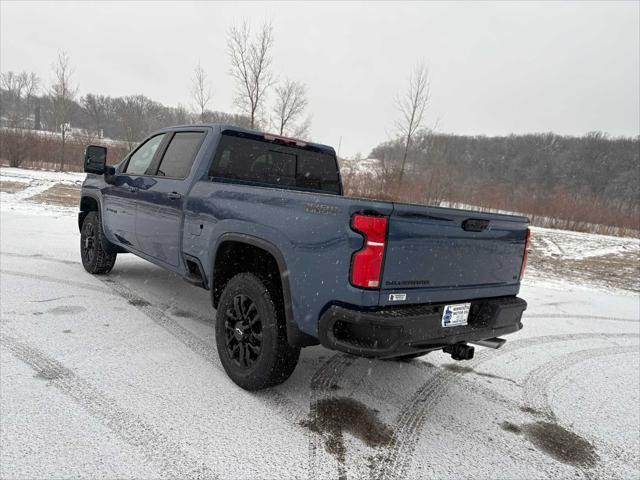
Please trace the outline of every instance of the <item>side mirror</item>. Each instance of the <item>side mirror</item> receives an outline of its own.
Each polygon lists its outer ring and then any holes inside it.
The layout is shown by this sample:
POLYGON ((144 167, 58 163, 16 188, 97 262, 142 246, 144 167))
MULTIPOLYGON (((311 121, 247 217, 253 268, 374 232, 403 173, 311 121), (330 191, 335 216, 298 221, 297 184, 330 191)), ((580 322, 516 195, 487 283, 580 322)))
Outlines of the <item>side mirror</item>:
POLYGON ((90 145, 85 149, 84 168, 84 172, 96 174, 100 175, 106 173, 106 166, 107 148, 102 146, 90 145))

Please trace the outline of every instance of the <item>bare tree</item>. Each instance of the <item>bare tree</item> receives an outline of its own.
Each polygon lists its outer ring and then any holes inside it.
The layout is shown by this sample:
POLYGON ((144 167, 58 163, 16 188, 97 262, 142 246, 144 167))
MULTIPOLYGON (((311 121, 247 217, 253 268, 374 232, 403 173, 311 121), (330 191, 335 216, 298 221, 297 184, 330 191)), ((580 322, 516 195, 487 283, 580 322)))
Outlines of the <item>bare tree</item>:
POLYGON ((57 60, 53 66, 54 82, 50 89, 50 94, 53 105, 55 127, 60 129, 62 138, 60 158, 60 170, 64 171, 66 135, 69 129, 69 116, 72 104, 77 92, 77 87, 72 84, 72 78, 73 70, 70 64, 69 57, 66 52, 59 52, 57 60))
MULTIPOLYGON (((179 103, 177 107, 170 109, 171 113, 172 119, 171 123, 178 124, 188 124, 192 123, 193 116, 189 112, 187 107, 179 103)), ((204 109, 200 115, 200 121, 203 122, 204 114, 205 113, 204 109)))
POLYGON ((88 94, 81 98, 81 103, 84 109, 87 113, 91 121, 94 132, 98 138, 102 138, 105 124, 111 112, 113 100, 109 97, 101 95, 88 94))
POLYGON ((281 135, 288 134, 292 132, 300 133, 305 133, 308 128, 308 120, 297 126, 293 125, 302 114, 307 105, 306 88, 304 84, 287 79, 280 85, 275 88, 276 98, 273 110, 275 118, 274 122, 276 127, 281 135))
POLYGON ((295 125, 295 126, 288 135, 295 138, 305 140, 309 140, 310 131, 311 125, 311 117, 309 116, 302 121, 295 125))
POLYGON ((26 72, 16 73, 9 71, 0 74, 0 79, 2 115, 6 117, 8 129, 4 133, 1 141, 3 149, 2 156, 8 160, 11 167, 19 167, 24 160, 30 156, 32 148, 32 134, 25 129, 33 127, 30 119, 35 97, 39 86, 39 79, 35 74, 26 72))
POLYGON ((159 127, 168 125, 168 123, 157 122, 157 106, 154 102, 143 95, 131 95, 129 96, 117 98, 115 102, 115 109, 120 129, 120 137, 126 141, 130 149, 134 147, 144 136, 147 132, 155 127, 159 127))
POLYGON ((9 71, 0 73, 0 87, 4 90, 2 110, 8 121, 8 127, 13 128, 26 128, 31 111, 33 100, 39 88, 40 81, 36 74, 26 72, 16 73, 9 71))
POLYGON ((208 80, 208 76, 198 61, 198 65, 194 68, 194 75, 192 81, 192 95, 195 107, 200 117, 200 122, 204 122, 205 112, 212 96, 210 84, 208 80))
POLYGON ((241 26, 234 25, 229 31, 227 44, 231 65, 230 73, 237 82, 236 105, 249 116, 251 129, 256 127, 256 116, 263 104, 266 91, 273 83, 273 78, 270 70, 271 64, 271 52, 273 45, 272 25, 266 22, 254 37, 246 20, 241 26))
POLYGON ((415 133, 421 128, 425 111, 429 104, 430 98, 430 83, 427 68, 422 64, 418 64, 411 73, 409 80, 409 85, 407 91, 396 99, 397 107, 400 113, 400 118, 397 123, 397 129, 403 139, 404 146, 403 151, 398 181, 398 188, 402 187, 401 186, 406 166, 406 162, 409 150, 415 133))

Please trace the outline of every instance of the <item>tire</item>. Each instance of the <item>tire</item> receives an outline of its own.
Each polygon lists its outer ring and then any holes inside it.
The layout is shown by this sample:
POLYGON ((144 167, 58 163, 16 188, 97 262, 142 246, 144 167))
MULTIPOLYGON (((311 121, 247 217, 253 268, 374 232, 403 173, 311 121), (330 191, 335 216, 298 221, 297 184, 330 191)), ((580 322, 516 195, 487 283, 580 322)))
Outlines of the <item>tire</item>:
POLYGON ((242 273, 233 277, 224 288, 218 306, 216 316, 216 340, 219 357, 228 376, 239 386, 246 390, 258 390, 277 385, 288 379, 295 369, 299 358, 300 348, 289 345, 286 335, 286 324, 282 310, 277 305, 277 292, 274 288, 269 289, 266 283, 252 273, 242 273))
POLYGON ((105 238, 99 214, 95 211, 91 211, 85 217, 82 224, 80 245, 82 264, 86 271, 93 274, 105 274, 111 271, 115 263, 117 255, 116 248, 105 238))

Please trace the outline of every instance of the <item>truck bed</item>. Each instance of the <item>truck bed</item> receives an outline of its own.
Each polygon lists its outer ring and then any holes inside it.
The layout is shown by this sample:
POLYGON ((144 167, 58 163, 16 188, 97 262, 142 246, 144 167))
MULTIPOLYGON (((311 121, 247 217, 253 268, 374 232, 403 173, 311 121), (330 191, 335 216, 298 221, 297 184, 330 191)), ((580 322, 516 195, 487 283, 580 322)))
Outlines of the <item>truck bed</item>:
POLYGON ((526 238, 527 220, 523 217, 377 201, 311 192, 207 181, 197 181, 190 193, 185 210, 184 253, 202 259, 203 265, 211 264, 222 233, 230 231, 262 239, 277 246, 282 253, 291 283, 291 296, 295 318, 305 333, 316 336, 318 328, 318 313, 335 303, 351 305, 366 309, 389 305, 406 305, 516 295, 519 289, 519 274, 526 238), (350 220, 357 213, 385 216, 390 220, 381 289, 364 289, 355 287, 349 282, 352 257, 365 243, 363 236, 352 229, 350 220), (489 227, 481 232, 465 231, 461 225, 467 219, 489 221, 489 227), (391 293, 403 293, 407 296, 401 301, 390 301, 391 293))

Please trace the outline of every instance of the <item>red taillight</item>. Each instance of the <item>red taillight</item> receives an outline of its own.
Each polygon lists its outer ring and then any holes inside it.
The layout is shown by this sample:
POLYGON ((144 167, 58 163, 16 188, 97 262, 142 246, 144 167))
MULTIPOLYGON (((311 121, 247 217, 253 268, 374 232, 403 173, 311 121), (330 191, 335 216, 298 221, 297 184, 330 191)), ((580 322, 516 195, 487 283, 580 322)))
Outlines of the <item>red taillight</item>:
POLYGON ((522 281, 524 277, 525 272, 527 263, 529 248, 530 250, 531 237, 531 233, 530 229, 527 229, 527 233, 524 251, 523 259, 520 274, 520 281, 522 281))
POLYGON ((380 288, 381 275, 384 255, 386 238, 388 223, 388 218, 384 217, 361 215, 354 215, 352 222, 352 229, 357 232, 363 234, 365 238, 365 244, 362 249, 354 254, 351 269, 351 283, 358 287, 375 289, 380 288))
POLYGON ((270 134, 264 134, 265 140, 272 142, 281 144, 302 147, 306 147, 307 143, 301 140, 270 134))

